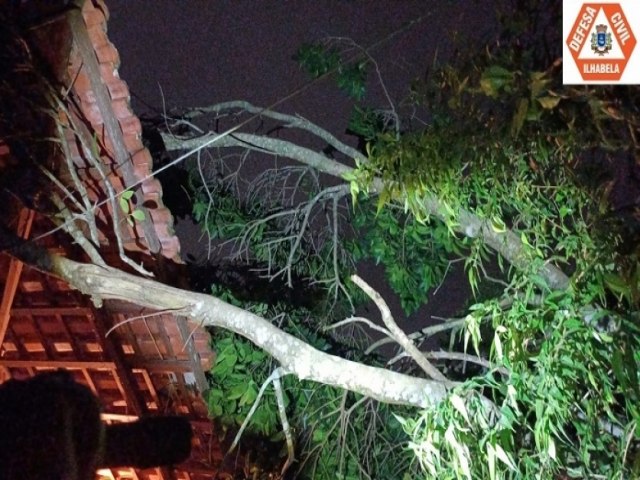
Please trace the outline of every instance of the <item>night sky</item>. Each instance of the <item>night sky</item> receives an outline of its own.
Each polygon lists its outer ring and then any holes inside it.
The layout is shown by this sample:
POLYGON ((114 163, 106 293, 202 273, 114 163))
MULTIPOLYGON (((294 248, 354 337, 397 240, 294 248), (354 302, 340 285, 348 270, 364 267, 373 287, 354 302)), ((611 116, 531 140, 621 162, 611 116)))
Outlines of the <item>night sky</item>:
MULTIPOLYGON (((132 107, 139 116, 162 111, 162 90, 167 109, 203 106, 231 100, 246 100, 263 107, 270 105, 294 92, 310 81, 309 77, 292 58, 301 45, 330 37, 347 37, 364 47, 375 44, 419 17, 423 19, 370 52, 377 62, 389 94, 397 105, 405 98, 414 79, 424 77, 435 58, 442 64, 453 53, 453 32, 458 32, 479 43, 479 49, 490 40, 495 27, 494 9, 483 7, 493 2, 428 0, 406 1, 302 1, 106 0, 110 13, 108 34, 120 52, 121 60, 120 74, 132 91, 132 107), (147 104, 158 110, 152 112, 147 104)), ((342 140, 355 146, 355 138, 344 134, 353 102, 328 78, 313 84, 310 88, 279 105, 276 110, 291 114, 299 114, 318 124, 342 140)), ((395 313, 397 322, 409 331, 425 326, 429 315, 449 316, 455 313, 468 294, 465 277, 451 274, 449 280, 430 304, 405 321, 394 295, 387 291, 381 291, 395 313)), ((383 92, 370 69, 368 88, 364 103, 369 106, 386 108, 383 92)), ((370 266, 358 272, 376 286, 375 277, 384 273, 377 267, 370 266)), ((194 248, 177 228, 184 250, 194 248)), ((273 160, 265 158, 266 165, 273 166, 273 160)), ((189 235, 193 241, 198 232, 189 235)))

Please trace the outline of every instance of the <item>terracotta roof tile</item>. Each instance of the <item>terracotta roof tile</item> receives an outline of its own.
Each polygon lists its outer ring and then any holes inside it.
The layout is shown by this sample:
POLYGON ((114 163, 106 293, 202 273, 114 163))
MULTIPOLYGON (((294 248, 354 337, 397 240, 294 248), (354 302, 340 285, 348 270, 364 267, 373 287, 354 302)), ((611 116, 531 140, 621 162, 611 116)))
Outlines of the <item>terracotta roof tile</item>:
POLYGON ((94 48, 98 48, 109 44, 106 32, 106 26, 103 24, 97 24, 86 28, 94 48))
POLYGON ((140 121, 137 116, 131 116, 120 120, 120 126, 124 135, 134 135, 141 136, 142 132, 142 126, 140 121))
POLYGON ((109 43, 96 47, 96 53, 99 63, 112 63, 116 65, 120 65, 120 60, 119 53, 112 43, 108 42, 109 43))
POLYGON ((119 99, 112 99, 112 107, 117 119, 124 119, 133 115, 129 101, 125 98, 121 98, 119 99))
POLYGON ((116 82, 108 84, 106 84, 110 95, 112 99, 116 100, 117 99, 125 98, 129 101, 130 95, 129 89, 125 81, 116 82))
POLYGON ((95 8, 83 8, 83 17, 87 26, 87 27, 91 27, 95 25, 99 25, 103 28, 106 22, 105 14, 103 10, 95 8))

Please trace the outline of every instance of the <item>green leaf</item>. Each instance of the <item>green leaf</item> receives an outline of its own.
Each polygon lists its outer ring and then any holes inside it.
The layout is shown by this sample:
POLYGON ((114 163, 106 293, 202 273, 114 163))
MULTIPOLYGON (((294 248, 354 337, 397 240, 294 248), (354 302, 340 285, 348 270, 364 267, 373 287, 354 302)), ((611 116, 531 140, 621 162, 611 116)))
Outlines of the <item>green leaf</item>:
POLYGON ((490 479, 491 480, 495 480, 496 476, 495 467, 495 450, 492 444, 487 442, 486 446, 487 452, 487 460, 489 469, 490 479))
POLYGON ((449 399, 454 408, 462 415, 468 424, 472 422, 470 422, 466 406, 463 399, 457 394, 452 394, 449 399))
POLYGON ((120 197, 119 200, 119 204, 121 209, 125 214, 125 215, 129 213, 130 209, 129 205, 128 200, 122 197, 120 197))
POLYGON ((491 219, 491 224, 492 230, 493 230, 497 233, 502 233, 506 232, 506 225, 499 217, 493 216, 491 219))
POLYGON ((238 402, 240 406, 248 405, 252 405, 256 399, 258 393, 253 382, 250 382, 244 393, 238 402))
POLYGON ((522 98, 519 102, 514 116, 512 120, 511 129, 511 134, 514 138, 518 135, 524 124, 527 115, 529 104, 528 99, 522 98))
POLYGON ((486 69, 483 73, 480 80, 480 85, 481 89, 485 95, 495 98, 501 90, 509 86, 513 80, 513 73, 502 67, 494 65, 486 69))
POLYGON ((551 110, 555 108, 557 106, 561 99, 560 97, 545 96, 543 97, 537 98, 537 100, 543 108, 547 110, 551 110))
POLYGON ((126 190, 122 192, 120 196, 121 198, 128 201, 129 200, 133 197, 134 193, 133 190, 126 190))
POLYGON ((227 393, 226 399, 229 400, 236 400, 240 398, 244 395, 247 390, 248 386, 247 384, 237 384, 230 388, 227 393))
POLYGON ((143 211, 138 209, 137 209, 132 212, 131 213, 131 217, 136 220, 138 221, 142 221, 145 219, 145 215, 143 211))
POLYGON ((496 444, 495 447, 496 456, 511 470, 515 472, 516 468, 508 454, 507 454, 499 444, 496 444))
POLYGON ((547 447, 547 452, 550 458, 554 460, 556 459, 556 447, 553 438, 549 438, 548 449, 547 447))
POLYGON ((606 273, 604 276, 604 281, 607 287, 614 293, 628 297, 630 294, 630 287, 626 281, 620 276, 613 273, 606 273))

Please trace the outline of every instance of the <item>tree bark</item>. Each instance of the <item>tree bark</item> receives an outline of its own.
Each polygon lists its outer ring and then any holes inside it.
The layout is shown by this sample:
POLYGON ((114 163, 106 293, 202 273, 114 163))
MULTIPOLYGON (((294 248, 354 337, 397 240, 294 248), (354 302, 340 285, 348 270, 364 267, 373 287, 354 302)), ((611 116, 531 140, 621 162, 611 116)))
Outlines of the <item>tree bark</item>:
POLYGON ((9 253, 26 263, 57 276, 65 281, 72 287, 91 297, 97 308, 102 305, 103 300, 121 300, 151 309, 171 311, 206 326, 215 326, 230 330, 246 338, 273 356, 280 364, 285 373, 294 375, 301 380, 306 379, 356 392, 386 403, 425 407, 442 401, 447 396, 447 389, 442 382, 412 376, 347 360, 318 350, 293 336, 279 329, 263 318, 211 296, 179 289, 148 279, 135 276, 111 267, 81 263, 49 252, 30 242, 26 242, 2 227, 0 231, 0 245, 10 246, 9 253))
POLYGON ((279 329, 263 318, 210 296, 178 289, 150 280, 132 275, 113 268, 81 263, 52 254, 53 272, 66 281, 73 287, 90 296, 98 306, 105 299, 118 299, 153 309, 174 311, 206 326, 216 326, 230 330, 248 339, 274 357, 287 374, 360 393, 383 402, 423 407, 439 402, 445 398, 447 391, 443 383, 412 376, 347 360, 318 350, 289 334, 279 329))
MULTIPOLYGON (((287 141, 259 135, 235 132, 232 136, 223 136, 213 144, 212 140, 221 135, 215 133, 203 135, 192 139, 179 138, 169 134, 161 133, 168 151, 185 150, 191 149, 196 150, 201 146, 214 147, 234 147, 249 148, 285 157, 309 166, 323 173, 342 179, 345 174, 352 173, 355 169, 315 151, 297 145, 287 141)), ((518 235, 508 229, 503 232, 495 231, 488 222, 467 210, 459 208, 456 214, 456 231, 472 238, 480 238, 495 251, 518 269, 525 269, 531 260, 525 253, 525 249, 518 235)), ((548 261, 538 273, 546 280, 549 287, 554 290, 563 290, 569 287, 569 277, 560 269, 548 261)), ((446 210, 440 200, 434 195, 426 195, 423 202, 428 213, 441 220, 447 217, 446 210)), ((370 193, 380 192, 383 188, 382 180, 377 178, 370 187, 370 193)))

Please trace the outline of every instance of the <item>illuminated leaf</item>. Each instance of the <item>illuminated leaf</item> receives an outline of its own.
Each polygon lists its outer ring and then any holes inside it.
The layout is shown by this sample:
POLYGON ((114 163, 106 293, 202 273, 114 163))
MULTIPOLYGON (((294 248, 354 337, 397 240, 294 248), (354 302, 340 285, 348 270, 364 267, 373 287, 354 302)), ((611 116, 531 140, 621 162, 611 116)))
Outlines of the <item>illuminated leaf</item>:
POLYGON ((450 401, 454 408, 463 416, 467 423, 471 424, 468 414, 464 400, 460 396, 456 394, 452 394, 450 397, 450 401))
POLYGON ((134 210, 131 214, 131 217, 139 221, 143 221, 145 218, 144 212, 142 210, 136 209, 138 210, 134 210))
POLYGON ((543 97, 537 98, 537 100, 544 109, 549 110, 553 109, 557 106, 561 99, 562 98, 558 97, 545 96, 543 97))

